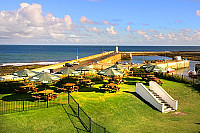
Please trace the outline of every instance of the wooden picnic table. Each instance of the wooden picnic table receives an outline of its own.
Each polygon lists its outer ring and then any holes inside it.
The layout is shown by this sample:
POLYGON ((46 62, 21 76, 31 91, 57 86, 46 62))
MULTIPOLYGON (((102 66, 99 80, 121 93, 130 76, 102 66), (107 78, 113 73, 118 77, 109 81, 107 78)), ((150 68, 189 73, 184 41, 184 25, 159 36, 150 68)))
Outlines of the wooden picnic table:
POLYGON ((18 86, 21 88, 27 89, 28 87, 29 90, 31 90, 29 89, 34 87, 34 85, 27 85, 23 86, 18 86))
POLYGON ((83 77, 79 78, 77 79, 79 80, 84 80, 86 78, 81 78, 83 77))
POLYGON ((110 83, 105 85, 107 86, 113 89, 113 88, 117 87, 117 84, 114 83, 110 83))
MULTIPOLYGON (((79 86, 75 86, 77 85, 74 83, 67 83, 63 85, 64 87, 64 89, 67 88, 69 92, 70 89, 71 93, 75 90, 78 92, 79 86)), ((65 90, 64 90, 64 91, 65 91, 65 90)))
POLYGON ((89 79, 83 79, 81 82, 81 83, 86 84, 91 82, 91 80, 89 79))
POLYGON ((47 90, 40 91, 37 93, 42 94, 53 94, 54 92, 54 90, 47 89, 47 90))
POLYGON ((102 90, 111 92, 114 91, 116 92, 117 91, 121 88, 116 85, 118 84, 110 83, 109 84, 105 84, 101 87, 99 88, 102 90))
POLYGON ((27 91, 26 92, 30 91, 37 92, 38 87, 37 89, 34 85, 28 85, 24 86, 19 86, 20 90, 18 90, 19 92, 23 90, 27 91))
POLYGON ((76 85, 75 83, 67 83, 62 85, 65 87, 72 87, 76 85))
MULTIPOLYGON (((49 100, 53 98, 56 99, 57 97, 57 93, 55 96, 54 94, 54 90, 47 89, 47 90, 40 91, 39 90, 38 95, 35 96, 35 99, 38 99, 40 102, 41 97, 42 98, 49 101, 49 100)), ((34 97, 33 95, 32 97, 34 97)))

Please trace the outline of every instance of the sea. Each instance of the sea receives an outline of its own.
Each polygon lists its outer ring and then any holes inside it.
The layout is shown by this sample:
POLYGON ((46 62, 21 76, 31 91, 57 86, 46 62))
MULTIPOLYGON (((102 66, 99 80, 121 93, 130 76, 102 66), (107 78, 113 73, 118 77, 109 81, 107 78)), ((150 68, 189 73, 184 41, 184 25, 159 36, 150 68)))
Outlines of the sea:
MULTIPOLYGON (((16 63, 37 62, 45 61, 52 62, 64 62, 64 61, 76 59, 77 53, 77 49, 79 58, 92 55, 101 53, 103 52, 115 50, 115 46, 97 46, 91 45, 93 46, 85 45, 35 45, 0 45, 0 64, 7 63, 16 63)), ((200 46, 117 46, 119 47, 119 51, 200 51, 200 46)), ((142 56, 138 57, 134 57, 132 61, 136 63, 140 63, 144 60, 148 60, 163 59, 163 57, 147 56, 144 57, 142 56)))
MULTIPOLYGON (((101 53, 103 52, 116 50, 115 49, 116 46, 105 46, 97 45, 99 46, 91 45, 0 45, 0 65, 4 64, 15 63, 22 63, 45 62, 64 62, 70 60, 76 59, 77 53, 78 53, 79 58, 101 53)), ((200 46, 118 46, 120 52, 121 51, 200 51, 200 46)), ((125 62, 138 63, 142 63, 146 60, 153 60, 172 59, 168 57, 158 56, 134 56, 132 60, 126 61, 122 61, 122 63, 125 62)), ((185 69, 184 73, 185 73, 189 70, 193 69, 195 63, 200 63, 199 61, 191 61, 190 66, 190 68, 185 69)))

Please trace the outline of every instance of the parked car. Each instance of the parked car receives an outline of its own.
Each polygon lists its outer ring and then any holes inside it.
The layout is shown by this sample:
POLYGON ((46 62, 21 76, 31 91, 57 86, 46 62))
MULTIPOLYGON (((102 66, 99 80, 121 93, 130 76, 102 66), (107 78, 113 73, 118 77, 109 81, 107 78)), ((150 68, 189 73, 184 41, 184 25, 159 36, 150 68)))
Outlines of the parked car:
POLYGON ((124 62, 123 65, 128 65, 128 62, 124 62))
POLYGON ((69 63, 65 63, 65 66, 68 67, 73 67, 73 65, 69 63))
POLYGON ((75 61, 74 60, 73 65, 79 65, 79 63, 75 61))

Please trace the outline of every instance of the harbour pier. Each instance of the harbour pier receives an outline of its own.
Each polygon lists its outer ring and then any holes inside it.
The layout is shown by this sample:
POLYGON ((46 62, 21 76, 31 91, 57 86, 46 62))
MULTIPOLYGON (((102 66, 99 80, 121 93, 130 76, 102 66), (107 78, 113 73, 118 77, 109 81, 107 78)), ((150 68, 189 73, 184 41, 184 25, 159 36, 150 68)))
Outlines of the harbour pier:
MULTIPOLYGON (((81 66, 89 65, 88 61, 89 62, 90 62, 98 68, 101 69, 105 69, 103 68, 107 66, 104 64, 114 64, 119 61, 124 60, 132 60, 132 56, 156 56, 160 55, 161 56, 165 56, 170 54, 170 51, 149 52, 122 52, 111 51, 102 53, 94 55, 78 59, 79 64, 78 66, 74 66, 73 69, 75 69, 81 66), (97 60, 100 64, 97 65, 96 62, 97 60)), ((166 60, 163 62, 159 62, 153 63, 151 64, 156 65, 164 69, 169 68, 179 69, 189 67, 189 60, 166 60)), ((32 70, 35 71, 39 72, 50 69, 54 69, 55 72, 60 70, 63 69, 65 63, 72 63, 75 61, 77 61, 77 59, 69 61, 68 61, 56 64, 43 67, 32 70)))
MULTIPOLYGON (((75 65, 71 68, 74 69, 78 69, 76 68, 89 65, 93 65, 93 68, 98 70, 102 70, 107 68, 122 60, 132 60, 132 56, 162 56, 169 57, 170 54, 171 56, 171 52, 167 51, 159 52, 134 52, 108 51, 109 52, 105 52, 98 54, 89 56, 78 59, 79 60, 76 59, 55 64, 42 66, 41 67, 37 66, 37 68, 31 67, 35 69, 33 69, 31 70, 38 72, 49 71, 53 69, 53 72, 57 72, 65 68, 65 66, 64 68, 65 63, 69 63, 73 64, 73 62, 79 62, 79 65, 75 65)), ((184 68, 188 68, 189 66, 189 60, 164 60, 166 61, 151 63, 154 65, 156 65, 164 69, 168 68, 179 69, 184 68)), ((4 73, 4 75, 8 75, 14 72, 15 69, 11 70, 4 73)), ((144 64, 140 64, 139 66, 137 64, 136 67, 138 67, 144 64)), ((20 68, 22 68, 22 69, 26 68, 26 66, 20 68)), ((13 66, 14 68, 18 66, 13 66)), ((130 66, 126 66, 129 67, 130 69, 130 66)), ((4 68, 3 71, 5 70, 4 68)))
MULTIPOLYGON (((88 63, 89 61, 93 63, 96 61, 103 62, 109 59, 111 59, 115 58, 115 56, 119 54, 115 53, 115 51, 108 51, 110 52, 106 52, 98 54, 85 57, 78 59, 79 64, 78 66, 74 66, 73 69, 77 69, 75 68, 82 66, 90 64, 88 63)), ((56 64, 42 67, 41 68, 33 69, 33 71, 40 72, 45 71, 43 70, 54 69, 54 71, 58 71, 62 69, 63 69, 63 68, 65 64, 66 63, 70 63, 72 64, 75 60, 77 63, 77 59, 73 60, 72 60, 56 64)), ((119 62, 120 59, 117 58, 119 62)), ((113 60, 112 62, 114 62, 113 60)), ((115 60, 116 62, 116 59, 115 60)))

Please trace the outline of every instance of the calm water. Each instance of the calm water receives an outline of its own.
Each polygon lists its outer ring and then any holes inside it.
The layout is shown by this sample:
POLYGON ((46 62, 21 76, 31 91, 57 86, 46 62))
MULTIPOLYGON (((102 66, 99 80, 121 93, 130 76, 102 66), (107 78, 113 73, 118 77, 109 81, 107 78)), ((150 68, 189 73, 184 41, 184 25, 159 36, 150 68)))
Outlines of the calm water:
MULTIPOLYGON (((78 47, 78 50, 79 58, 83 57, 100 53, 102 53, 102 51, 108 51, 115 50, 115 46, 75 46, 69 45, 71 46, 55 45, 0 45, 0 64, 5 63, 18 63, 22 62, 22 63, 26 62, 51 61, 57 61, 62 62, 67 60, 76 59, 77 49, 78 47)), ((149 46, 119 46, 119 51, 200 51, 200 46, 149 46)), ((134 57, 132 62, 139 63, 143 62, 143 60, 159 59, 163 59, 163 57, 155 56, 144 57, 139 56, 141 57, 134 57)))

